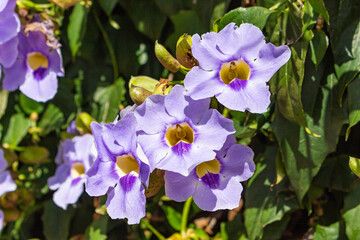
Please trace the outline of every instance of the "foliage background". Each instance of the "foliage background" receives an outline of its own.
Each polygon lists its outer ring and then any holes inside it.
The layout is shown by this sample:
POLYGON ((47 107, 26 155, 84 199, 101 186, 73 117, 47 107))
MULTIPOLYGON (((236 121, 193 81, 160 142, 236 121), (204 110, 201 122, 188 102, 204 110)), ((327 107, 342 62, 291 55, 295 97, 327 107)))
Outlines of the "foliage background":
MULTIPOLYGON (((112 220, 102 213, 101 205, 105 199, 93 199, 84 194, 76 205, 65 211, 55 206, 46 182, 47 178, 53 175, 56 167, 54 161, 58 144, 70 122, 81 112, 87 112, 98 121, 111 122, 121 109, 132 103, 128 93, 128 82, 131 76, 147 75, 156 79, 169 77, 169 73, 157 60, 153 52, 155 39, 163 44, 175 55, 176 40, 183 34, 205 33, 215 28, 220 29, 230 22, 250 22, 262 28, 267 40, 277 45, 288 44, 292 51, 292 59, 271 79, 272 103, 266 114, 252 114, 229 111, 226 115, 234 120, 238 142, 251 146, 256 154, 255 160, 257 168, 254 177, 247 182, 239 208, 229 211, 203 212, 193 203, 190 214, 189 226, 192 239, 312 239, 356 239, 360 234, 360 184, 355 174, 349 169, 349 156, 360 157, 359 143, 360 137, 360 74, 360 2, 356 0, 314 0, 290 1, 263 0, 251 1, 225 0, 95 0, 82 2, 65 11, 54 5, 42 11, 44 15, 53 19, 59 24, 58 36, 61 40, 66 76, 59 80, 59 91, 53 100, 45 104, 35 102, 18 92, 0 92, 0 138, 18 185, 18 191, 1 196, 0 205, 7 215, 9 222, 3 231, 0 239, 157 239, 149 229, 149 222, 165 236, 176 240, 174 233, 180 230, 181 212, 183 204, 169 201, 161 190, 155 197, 148 199, 146 220, 139 225, 129 227, 124 220, 112 220)), ((183 75, 177 73, 170 77, 176 80, 183 80, 183 75)), ((48 2, 33 0, 37 5, 48 2)), ((352 165, 356 167, 357 160, 353 159, 352 165)))

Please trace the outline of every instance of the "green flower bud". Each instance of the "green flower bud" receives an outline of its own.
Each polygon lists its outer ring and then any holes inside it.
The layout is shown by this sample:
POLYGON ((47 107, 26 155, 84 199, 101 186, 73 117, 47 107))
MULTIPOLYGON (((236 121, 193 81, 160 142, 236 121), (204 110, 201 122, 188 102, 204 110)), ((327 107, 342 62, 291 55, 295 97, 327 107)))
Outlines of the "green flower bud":
POLYGON ((181 65, 189 69, 190 69, 195 66, 199 65, 198 61, 193 57, 191 50, 192 43, 191 38, 191 36, 187 34, 184 34, 178 39, 176 47, 176 57, 178 61, 179 61, 181 65))
POLYGON ((158 43, 158 41, 156 41, 155 44, 155 54, 157 58, 164 67, 170 71, 174 73, 178 71, 180 67, 180 63, 168 52, 164 46, 158 43))
POLYGON ((19 199, 19 192, 17 191, 12 191, 14 192, 9 192, 1 196, 0 202, 2 207, 5 208, 11 208, 15 207, 19 199))
POLYGON ((20 216, 20 212, 17 208, 13 207, 15 208, 10 208, 4 209, 5 221, 6 222, 13 222, 17 220, 20 216))
POLYGON ((168 95, 173 86, 170 86, 169 81, 170 80, 166 79, 160 78, 160 80, 153 94, 168 95))
POLYGON ((90 126, 91 122, 95 121, 95 119, 91 117, 88 113, 84 112, 82 113, 81 113, 77 116, 75 121, 76 125, 76 129, 80 132, 80 134, 92 133, 91 127, 90 126))
POLYGON ((350 168, 357 177, 360 177, 360 159, 354 158, 355 157, 350 157, 349 160, 349 166, 350 168))
POLYGON ((140 105, 144 102, 147 97, 153 94, 159 82, 159 81, 156 80, 152 78, 145 76, 138 76, 134 77, 131 77, 131 78, 129 82, 129 93, 132 100, 135 104, 140 105))

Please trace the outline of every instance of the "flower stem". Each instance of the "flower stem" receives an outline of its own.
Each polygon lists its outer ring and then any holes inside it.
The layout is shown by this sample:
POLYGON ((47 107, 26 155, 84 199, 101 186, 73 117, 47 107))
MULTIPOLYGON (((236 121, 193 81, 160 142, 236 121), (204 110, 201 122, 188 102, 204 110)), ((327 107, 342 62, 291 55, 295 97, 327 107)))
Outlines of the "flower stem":
POLYGON ((147 219, 146 221, 143 217, 143 219, 141 219, 141 221, 146 227, 147 228, 160 240, 166 240, 166 238, 151 225, 147 219))
POLYGON ((118 65, 114 49, 111 43, 107 33, 101 23, 98 15, 96 11, 93 7, 92 10, 97 26, 98 26, 100 31, 102 34, 109 52, 111 59, 113 67, 114 81, 116 81, 119 75, 118 65))
POLYGON ((174 85, 179 84, 183 84, 184 81, 182 80, 178 80, 180 81, 170 81, 169 84, 174 85))
POLYGON ((287 0, 282 0, 284 1, 281 1, 277 3, 268 9, 271 10, 275 10, 287 2, 287 0))
POLYGON ((182 239, 185 239, 186 237, 187 226, 188 218, 189 213, 192 201, 192 197, 191 197, 189 198, 188 198, 184 205, 183 212, 182 211, 181 228, 181 233, 182 239))

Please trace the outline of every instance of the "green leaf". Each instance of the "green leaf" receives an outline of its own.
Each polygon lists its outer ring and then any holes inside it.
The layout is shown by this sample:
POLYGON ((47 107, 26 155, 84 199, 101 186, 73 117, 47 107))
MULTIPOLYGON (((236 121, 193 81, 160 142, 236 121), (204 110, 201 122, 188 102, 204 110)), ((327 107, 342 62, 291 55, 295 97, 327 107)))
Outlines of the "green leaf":
POLYGON ((286 38, 288 43, 293 44, 300 40, 303 34, 303 30, 304 24, 303 20, 304 12, 299 9, 295 4, 296 3, 291 2, 288 0, 287 4, 289 8, 288 19, 286 27, 286 38))
POLYGON ((360 178, 360 159, 355 158, 351 157, 349 159, 349 166, 353 173, 360 178))
POLYGON ((233 10, 224 15, 224 17, 220 20, 219 27, 218 26, 219 31, 223 28, 228 24, 232 22, 236 23, 238 26, 243 23, 250 23, 258 27, 262 30, 264 27, 266 23, 268 18, 273 11, 263 7, 253 6, 255 7, 243 8, 241 7, 233 10))
POLYGON ((26 135, 30 127, 31 123, 30 119, 26 117, 21 113, 20 113, 13 115, 10 119, 10 121, 8 129, 5 136, 4 135, 3 143, 7 143, 8 144, 12 147, 16 147, 26 135))
MULTIPOLYGON (((304 82, 302 99, 308 99, 304 103, 304 109, 306 113, 306 125, 314 134, 309 134, 306 128, 300 126, 290 122, 283 117, 277 108, 275 114, 275 118, 272 126, 278 140, 285 168, 291 183, 300 201, 302 200, 309 188, 314 177, 318 172, 323 162, 328 154, 335 151, 341 128, 345 121, 345 116, 343 111, 338 105, 334 89, 338 82, 335 74, 329 74, 324 76, 324 80, 326 84, 319 87, 312 79, 317 73, 315 69, 311 67, 309 74, 314 74, 311 76, 307 76, 304 82)), ((316 82, 321 80, 315 78, 316 82)))
POLYGON ((98 2, 101 7, 108 16, 110 16, 118 1, 119 0, 98 0, 98 2))
POLYGON ((49 156, 50 155, 48 150, 46 148, 39 146, 27 146, 29 147, 25 147, 24 152, 23 150, 20 154, 20 161, 27 164, 38 164, 44 162, 49 156))
POLYGON ((54 130, 60 129, 60 128, 64 121, 64 116, 60 109, 53 104, 49 104, 44 113, 39 123, 38 127, 41 129, 40 136, 45 136, 54 130))
POLYGON ((98 121, 107 122, 113 122, 120 110, 120 106, 125 100, 125 84, 123 78, 118 78, 115 83, 107 87, 99 87, 96 91, 94 95, 94 101, 98 104, 98 108, 96 112, 91 115, 96 116, 98 121))
POLYGON ((108 221, 109 217, 107 215, 103 215, 98 219, 93 221, 89 227, 87 228, 85 233, 84 240, 103 240, 107 239, 106 232, 107 234, 108 221))
POLYGON ((282 220, 285 214, 299 208, 294 192, 288 190, 289 188, 289 182, 284 180, 279 184, 275 185, 271 184, 276 181, 276 169, 275 158, 277 154, 277 149, 274 147, 268 147, 256 167, 256 170, 248 185, 245 198, 245 210, 244 214, 245 224, 249 239, 259 239, 265 227, 270 224, 282 220))
POLYGON ((360 70, 360 18, 358 18, 358 21, 354 21, 352 24, 348 25, 340 37, 335 54, 336 67, 335 68, 337 76, 340 80, 339 89, 339 101, 342 105, 342 100, 343 94, 348 84, 359 74, 360 70))
POLYGON ((86 7, 79 2, 73 9, 73 10, 69 18, 69 24, 67 28, 67 36, 69 40, 69 44, 73 59, 76 56, 79 49, 82 44, 82 41, 85 34, 86 28, 87 19, 89 10, 90 9, 86 7))
POLYGON ((334 190, 345 191, 350 191, 352 182, 355 180, 348 167, 348 155, 341 155, 339 156, 328 157, 323 163, 319 172, 315 178, 313 182, 315 185, 327 188, 334 190))
POLYGON ((356 79, 349 84, 347 88, 348 90, 348 100, 349 120, 349 126, 347 129, 346 133, 346 137, 345 139, 347 140, 350 133, 351 128, 355 125, 360 121, 360 97, 359 99, 360 93, 360 77, 357 77, 356 79))
POLYGON ((322 60, 325 55, 327 49, 329 45, 329 41, 328 38, 324 32, 325 31, 319 30, 321 31, 315 31, 314 38, 310 41, 311 55, 311 59, 316 66, 320 65, 319 64, 322 60))
POLYGON ((21 107, 24 111, 26 114, 30 114, 33 112, 35 112, 39 114, 42 113, 42 112, 44 108, 44 104, 33 100, 29 98, 23 94, 20 94, 19 102, 21 107))
POLYGON ((169 206, 163 205, 161 207, 165 213, 166 216, 169 223, 176 231, 180 231, 181 227, 181 217, 182 217, 181 213, 178 212, 173 208, 169 206))
POLYGON ((166 20, 166 15, 162 13, 155 3, 152 1, 134 0, 130 1, 126 0, 119 0, 120 5, 124 8, 132 20, 134 24, 136 29, 140 32, 144 34, 148 37, 153 40, 159 39, 162 30, 165 24, 166 20))
POLYGON ((360 224, 359 226, 360 218, 360 206, 359 202, 360 190, 360 183, 358 182, 356 183, 355 183, 353 188, 351 192, 344 198, 344 202, 343 217, 345 221, 346 227, 346 234, 349 239, 350 240, 357 240, 360 235, 360 224))
POLYGON ((1 118, 5 113, 8 101, 8 97, 9 93, 8 91, 2 89, 0 92, 0 120, 1 118))
POLYGON ((53 200, 50 200, 44 203, 44 211, 42 217, 43 226, 44 230, 44 234, 47 239, 58 240, 67 240, 69 236, 70 225, 72 217, 75 211, 74 208, 70 207, 66 210, 64 210, 54 204, 53 200))
POLYGON ((316 12, 319 14, 320 14, 324 17, 325 21, 329 24, 329 14, 326 8, 323 0, 309 0, 310 3, 315 11, 316 12))
POLYGON ((336 222, 328 226, 325 226, 317 225, 315 229, 315 233, 313 237, 314 240, 335 240, 339 239, 339 232, 340 226, 339 222, 336 222))

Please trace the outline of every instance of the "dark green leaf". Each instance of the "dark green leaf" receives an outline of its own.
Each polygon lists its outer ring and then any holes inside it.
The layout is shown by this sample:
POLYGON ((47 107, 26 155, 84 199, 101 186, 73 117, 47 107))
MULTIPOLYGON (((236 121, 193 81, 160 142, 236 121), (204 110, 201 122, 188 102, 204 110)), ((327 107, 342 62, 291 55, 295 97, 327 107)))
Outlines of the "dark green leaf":
POLYGON ((322 15, 327 23, 329 24, 329 14, 326 8, 323 0, 309 0, 310 3, 314 9, 317 13, 322 15))
POLYGON ((22 94, 20 94, 20 97, 19 102, 21 107, 24 111, 25 113, 30 114, 33 112, 35 112, 39 114, 43 112, 44 107, 43 103, 38 102, 31 99, 22 94))
POLYGON ((58 240, 67 240, 69 236, 69 232, 71 219, 74 213, 75 212, 73 208, 69 207, 66 211, 55 205, 55 204, 51 199, 44 204, 44 212, 42 216, 42 220, 44 229, 44 234, 47 239, 58 240))
POLYGON ((196 33, 200 34, 206 31, 205 30, 205 29, 201 24, 199 17, 194 10, 186 10, 170 16, 171 21, 174 25, 174 31, 168 38, 166 42, 166 45, 171 49, 175 50, 176 44, 178 39, 185 33, 192 35, 196 33))
POLYGON ((348 99, 349 119, 349 126, 346 132, 346 139, 347 139, 350 133, 351 128, 355 125, 360 121, 360 77, 357 77, 355 80, 348 85, 348 99))
POLYGON ((293 3, 289 1, 288 0, 288 4, 287 4, 289 8, 288 19, 286 27, 286 37, 287 41, 289 44, 293 44, 300 40, 303 34, 303 28, 304 24, 303 19, 304 13, 293 3))
POLYGON ((317 225, 315 231, 314 238, 312 239, 317 240, 335 240, 339 239, 339 230, 340 226, 339 222, 337 222, 332 224, 329 226, 325 226, 317 225))
POLYGON ((177 231, 180 231, 181 227, 181 213, 178 212, 173 208, 169 206, 163 205, 161 207, 165 213, 168 221, 171 226, 177 231))
POLYGON ((166 15, 164 15, 153 1, 134 0, 130 1, 124 0, 119 0, 120 5, 125 9, 132 20, 137 30, 144 34, 151 39, 155 40, 159 38, 166 21, 166 15))
POLYGON ((45 136, 54 130, 60 129, 60 128, 64 121, 64 117, 63 113, 59 110, 59 108, 52 104, 49 104, 44 113, 38 125, 41 130, 40 134, 41 136, 45 136))
POLYGON ((71 51, 73 57, 74 59, 82 43, 86 28, 86 24, 89 10, 90 9, 86 7, 79 2, 73 9, 73 10, 69 18, 69 24, 67 30, 67 36, 69 40, 69 43, 71 51))
POLYGON ((325 33, 321 30, 319 31, 315 31, 314 37, 310 42, 311 54, 311 58, 313 62, 317 67, 322 60, 325 55, 327 49, 329 44, 329 42, 328 38, 325 33))
POLYGON ((224 15, 224 17, 220 20, 219 27, 219 31, 223 28, 228 24, 232 22, 235 22, 238 26, 243 23, 250 23, 260 28, 261 29, 263 29, 266 23, 268 18, 273 11, 270 10, 266 8, 255 6, 256 7, 243 8, 241 7, 233 10, 224 15))
POLYGON ((274 147, 268 147, 261 161, 257 165, 254 175, 249 182, 245 198, 246 199, 244 216, 245 224, 249 239, 256 239, 260 237, 265 227, 270 224, 281 220, 285 214, 299 207, 294 192, 288 191, 288 181, 283 180, 280 184, 272 185, 276 180, 276 173, 275 158, 277 154, 277 149, 274 147))
POLYGON ((358 181, 354 186, 351 192, 344 198, 344 202, 343 217, 345 221, 346 227, 346 234, 349 239, 350 240, 357 240, 360 235, 360 224, 359 226, 360 218, 360 206, 359 202, 360 190, 360 184, 358 181))
POLYGON ((98 109, 96 113, 92 114, 92 116, 97 116, 97 121, 108 122, 113 122, 120 110, 120 104, 124 103, 125 97, 124 98, 125 91, 124 80, 120 77, 115 83, 107 87, 99 87, 96 91, 94 95, 94 100, 98 105, 98 109))
POLYGON ((99 4, 101 7, 105 12, 108 16, 110 16, 112 12, 118 1, 119 0, 98 0, 99 4))
POLYGON ((4 135, 3 143, 6 143, 13 147, 16 147, 26 135, 30 127, 31 123, 30 119, 25 117, 23 114, 19 113, 14 115, 10 118, 10 122, 5 137, 4 135))
POLYGON ((106 215, 102 215, 98 220, 94 220, 91 224, 87 229, 85 233, 84 240, 103 240, 107 239, 106 232, 107 234, 108 221, 109 217, 106 215))
POLYGON ((306 109, 306 124, 313 134, 309 134, 306 129, 288 121, 279 114, 278 110, 276 111, 273 126, 274 131, 279 142, 281 153, 285 168, 291 183, 298 196, 300 202, 308 190, 314 177, 320 169, 320 167, 328 154, 335 151, 340 131, 345 119, 344 113, 337 103, 334 87, 338 82, 335 74, 330 74, 325 77, 326 84, 320 88, 316 85, 308 78, 304 81, 303 92, 302 96, 309 99, 304 104, 304 109, 306 109), (312 88, 316 88, 316 91, 312 91, 312 88))

